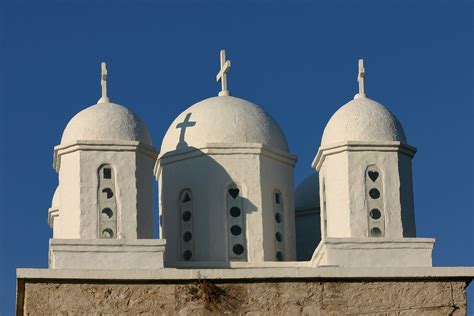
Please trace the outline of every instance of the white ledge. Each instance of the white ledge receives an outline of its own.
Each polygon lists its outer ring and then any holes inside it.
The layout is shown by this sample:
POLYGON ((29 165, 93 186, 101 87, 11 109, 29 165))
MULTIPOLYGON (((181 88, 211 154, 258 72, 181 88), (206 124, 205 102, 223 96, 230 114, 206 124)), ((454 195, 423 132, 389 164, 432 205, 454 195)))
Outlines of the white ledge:
POLYGON ((296 165, 297 157, 291 153, 285 152, 270 146, 258 143, 208 143, 204 146, 199 148, 189 147, 159 154, 154 170, 156 177, 158 178, 161 166, 179 161, 193 158, 205 155, 262 155, 293 166, 296 165))
POLYGON ((326 156, 337 154, 346 151, 369 151, 392 152, 399 152, 407 155, 413 157, 417 151, 416 147, 411 146, 405 143, 398 141, 386 141, 382 142, 366 141, 344 141, 328 145, 323 146, 319 148, 316 156, 313 161, 311 165, 314 168, 318 171, 320 170, 321 166, 324 161, 326 156))
POLYGON ((211 280, 237 280, 260 279, 336 279, 341 280, 348 279, 398 279, 464 279, 469 281, 474 278, 474 267, 431 267, 409 268, 349 268, 328 266, 315 268, 293 267, 283 267, 246 268, 218 269, 185 269, 167 268, 148 270, 95 270, 89 269, 79 270, 57 269, 17 269, 17 279, 46 280, 150 280, 157 281, 210 279, 211 280))
POLYGON ((82 140, 71 143, 65 144, 61 144, 54 147, 53 168, 58 172, 60 167, 61 159, 62 155, 71 153, 79 150, 88 151, 135 151, 140 152, 154 159, 157 158, 159 153, 156 148, 151 145, 136 141, 120 141, 116 140, 104 141, 95 141, 82 140))

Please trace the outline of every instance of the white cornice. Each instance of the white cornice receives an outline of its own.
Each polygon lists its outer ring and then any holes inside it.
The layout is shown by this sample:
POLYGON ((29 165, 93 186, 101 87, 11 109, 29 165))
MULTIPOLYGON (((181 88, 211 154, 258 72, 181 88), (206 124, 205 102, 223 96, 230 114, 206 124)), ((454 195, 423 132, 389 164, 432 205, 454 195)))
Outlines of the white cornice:
POLYGON ((312 167, 319 171, 324 161, 326 156, 336 154, 347 151, 368 151, 391 152, 399 152, 407 155, 413 157, 418 149, 405 143, 398 141, 376 142, 354 141, 348 141, 346 142, 341 142, 332 144, 328 146, 320 147, 316 156, 312 163, 312 167))
POLYGON ((155 174, 158 178, 161 166, 172 163, 205 155, 260 155, 294 166, 296 163, 297 158, 295 155, 285 152, 279 150, 269 146, 257 143, 208 143, 205 147, 199 148, 189 147, 181 150, 177 150, 165 153, 159 156, 155 165, 155 174))
POLYGON ((58 172, 60 168, 61 156, 67 154, 78 151, 127 151, 140 152, 154 159, 158 158, 158 152, 156 148, 152 146, 136 141, 78 141, 68 144, 62 144, 54 147, 53 168, 58 172))

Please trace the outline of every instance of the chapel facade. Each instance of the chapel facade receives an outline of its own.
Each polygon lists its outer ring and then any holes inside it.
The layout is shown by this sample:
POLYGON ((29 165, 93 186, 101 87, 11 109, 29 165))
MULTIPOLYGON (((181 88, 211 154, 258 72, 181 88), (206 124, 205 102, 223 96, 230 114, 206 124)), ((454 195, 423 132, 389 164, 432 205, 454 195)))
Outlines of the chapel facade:
POLYGON ((54 148, 54 167, 60 179, 49 212, 49 223, 53 230, 49 251, 49 266, 53 269, 159 269, 169 267, 216 267, 261 266, 273 262, 302 262, 309 267, 330 266, 373 267, 431 267, 432 238, 416 238, 411 161, 417 150, 408 143, 400 121, 388 109, 365 95, 363 60, 359 61, 359 91, 353 99, 336 111, 325 128, 319 149, 312 165, 316 172, 308 177, 295 191, 293 181, 296 157, 290 150, 284 133, 276 121, 257 104, 231 95, 227 83, 227 74, 231 66, 222 49, 220 61, 221 68, 216 78, 221 84, 219 95, 198 102, 179 114, 169 127, 158 150, 153 144, 151 137, 143 121, 125 107, 111 102, 107 94, 107 68, 102 64, 102 96, 96 104, 81 111, 66 125, 60 144, 54 148), (153 239, 153 176, 158 182, 160 239, 153 239))
POLYGON ((97 103, 79 112, 68 123, 54 152, 53 166, 58 175, 58 183, 48 213, 48 221, 53 231, 49 244, 48 269, 17 269, 17 315, 83 314, 126 315, 154 314, 179 315, 237 314, 242 315, 367 315, 383 314, 430 315, 466 315, 466 288, 474 277, 474 267, 432 267, 433 239, 416 237, 411 161, 417 151, 408 141, 401 123, 389 109, 365 94, 363 61, 359 60, 359 90, 355 97, 337 110, 328 122, 312 165, 315 170, 294 189, 293 176, 296 159, 279 124, 257 104, 231 95, 226 81, 231 64, 221 50, 220 70, 216 78, 221 84, 221 92, 187 108, 171 122, 159 148, 154 145, 145 123, 126 107, 113 103, 107 95, 107 67, 102 63, 102 95, 97 103), (157 194, 160 214, 154 214, 153 200, 157 194), (159 232, 153 231, 155 219, 159 221, 159 232))

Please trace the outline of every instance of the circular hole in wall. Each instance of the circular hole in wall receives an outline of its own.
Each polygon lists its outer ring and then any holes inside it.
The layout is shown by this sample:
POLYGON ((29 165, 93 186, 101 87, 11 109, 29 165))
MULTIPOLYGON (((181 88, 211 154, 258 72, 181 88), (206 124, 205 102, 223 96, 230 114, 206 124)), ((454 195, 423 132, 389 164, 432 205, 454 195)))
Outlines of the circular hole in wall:
POLYGON ((114 233, 112 229, 111 229, 108 228, 103 230, 101 236, 102 234, 102 238, 112 238, 114 237, 114 233))
POLYGON ((233 246, 233 252, 238 255, 240 255, 244 252, 244 248, 241 244, 237 244, 233 246))
POLYGON ((276 255, 276 259, 279 261, 283 261, 284 257, 282 252, 281 251, 277 251, 276 255))
POLYGON ((375 227, 371 229, 371 236, 374 237, 378 237, 382 236, 382 232, 381 231, 378 227, 375 227))
POLYGON ((102 218, 108 219, 112 218, 113 214, 113 211, 109 208, 104 208, 101 212, 102 218))
POLYGON ((277 232, 275 235, 275 237, 278 242, 282 242, 283 240, 283 234, 281 232, 277 232))
POLYGON ((230 230, 231 230, 232 235, 237 236, 241 234, 242 232, 242 230, 240 226, 236 225, 235 225, 233 226, 232 226, 230 230))
POLYGON ((189 242, 192 238, 192 233, 188 231, 183 234, 183 238, 184 242, 189 242))
POLYGON ((277 212, 275 215, 275 220, 277 223, 281 223, 283 219, 282 216, 282 214, 277 212))
POLYGON ((241 211, 240 208, 236 207, 232 207, 230 210, 230 213, 232 217, 237 217, 241 215, 241 211))
POLYGON ((192 256, 192 252, 189 250, 185 250, 187 251, 184 251, 183 255, 183 259, 186 261, 187 261, 191 260, 192 256))
POLYGON ((109 188, 105 188, 101 191, 104 193, 105 193, 107 199, 109 199, 113 197, 113 191, 109 188))
POLYGON ((192 215, 190 211, 185 211, 182 215, 182 217, 183 221, 187 222, 191 219, 192 215))
POLYGON ((380 196, 380 191, 378 189, 374 188, 369 191, 369 196, 374 199, 378 199, 380 196))
POLYGON ((375 208, 370 211, 370 216, 371 218, 376 220, 381 218, 381 213, 379 209, 375 208))

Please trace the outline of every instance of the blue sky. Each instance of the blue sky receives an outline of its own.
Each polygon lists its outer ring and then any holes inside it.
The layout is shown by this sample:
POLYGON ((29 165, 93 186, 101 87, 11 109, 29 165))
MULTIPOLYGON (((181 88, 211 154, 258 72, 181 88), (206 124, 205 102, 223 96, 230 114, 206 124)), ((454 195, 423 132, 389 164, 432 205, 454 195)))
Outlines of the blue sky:
MULTIPOLYGON (((297 184, 311 172, 310 164, 317 150, 325 124, 334 112, 357 92, 357 58, 365 58, 367 95, 389 107, 402 122, 410 144, 419 148, 413 162, 417 232, 420 237, 433 237, 437 240, 433 255, 435 265, 474 265, 474 186, 473 79, 474 59, 473 1, 467 1, 245 1, 79 1, 4 1, 0 2, 0 114, 1 144, 0 187, 0 260, 1 265, 0 308, 6 315, 13 313, 15 296, 15 267, 47 267, 47 243, 52 233, 47 224, 47 212, 58 177, 52 168, 53 146, 59 143, 62 131, 70 118, 80 110, 95 103, 100 95, 100 61, 107 60, 109 72, 109 95, 113 101, 129 107, 146 122, 157 148, 169 125, 180 112, 201 99, 216 95, 219 89, 215 79, 219 64, 219 50, 225 47, 233 65, 229 75, 229 87, 234 95, 259 104, 274 117, 285 131, 292 152, 299 157, 294 177, 297 184)), ((472 288, 469 295, 472 303, 474 297, 472 288)))

